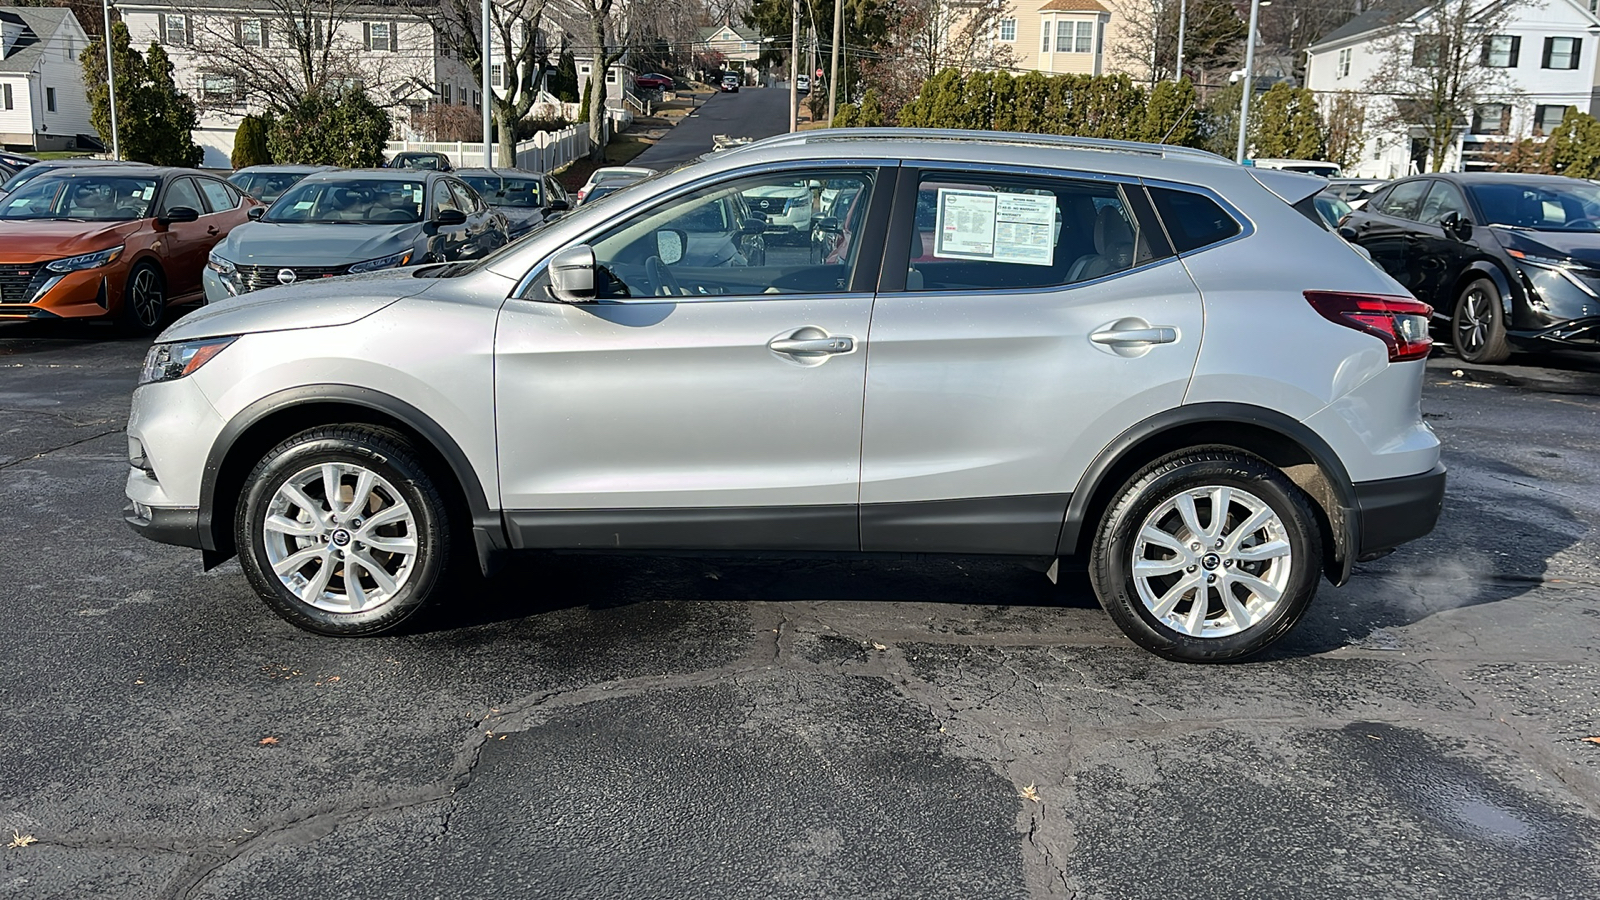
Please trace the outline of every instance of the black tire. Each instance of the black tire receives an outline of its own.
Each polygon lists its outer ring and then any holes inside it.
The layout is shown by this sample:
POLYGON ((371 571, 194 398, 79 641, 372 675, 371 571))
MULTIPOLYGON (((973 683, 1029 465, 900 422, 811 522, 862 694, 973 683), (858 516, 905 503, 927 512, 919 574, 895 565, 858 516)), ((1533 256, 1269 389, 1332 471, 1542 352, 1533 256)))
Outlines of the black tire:
POLYGON ((412 447, 397 432, 362 426, 326 426, 298 433, 267 452, 246 480, 248 488, 237 509, 234 534, 242 567, 252 586, 271 609, 296 626, 319 634, 341 636, 371 635, 391 631, 423 607, 443 582, 453 549, 449 508, 412 447), (327 510, 327 490, 309 484, 300 493, 335 518, 321 536, 288 536, 266 528, 269 516, 277 515, 298 524, 312 517, 309 513, 286 514, 279 489, 327 463, 357 471, 338 473, 339 499, 351 508, 365 470, 375 476, 366 502, 340 521, 338 504, 327 510), (321 578, 316 603, 301 597, 274 572, 272 554, 287 564, 289 556, 315 553, 283 577, 301 579, 300 590, 306 592, 321 578), (384 511, 409 510, 411 518, 384 524, 377 530, 362 529, 362 514, 378 521, 384 511), (400 546, 409 538, 414 550, 407 563, 404 552, 386 552, 375 545, 400 546), (396 589, 385 589, 374 568, 384 569, 396 589), (356 578, 354 587, 345 579, 352 570, 356 578), (352 488, 348 501, 342 495, 346 487, 352 488))
POLYGON ((1321 571, 1322 542, 1318 521, 1305 494, 1280 471, 1263 460, 1229 448, 1195 448, 1168 455, 1147 466, 1124 485, 1100 522, 1091 553, 1090 577, 1097 596, 1120 629, 1138 645, 1168 659, 1187 662, 1220 662, 1241 659, 1264 650, 1288 632, 1304 614, 1316 592, 1321 571), (1148 523, 1160 530, 1193 536, 1177 510, 1157 515, 1183 495, 1204 488, 1226 488, 1230 496, 1221 529, 1209 516, 1211 499, 1199 499, 1194 514, 1197 525, 1202 503, 1207 517, 1203 531, 1212 532, 1220 543, 1238 542, 1240 555, 1236 560, 1232 545, 1225 549, 1180 537, 1187 550, 1163 550, 1161 544, 1142 543, 1141 533, 1148 523), (1201 634, 1179 630, 1155 612, 1169 596, 1184 597, 1162 615, 1182 619, 1196 611, 1199 587, 1205 590, 1205 606, 1195 615, 1201 634), (1275 517, 1260 528, 1235 538, 1235 532, 1252 505, 1243 498, 1263 504, 1275 517), (1135 555, 1154 566, 1180 566, 1169 575, 1144 576, 1145 596, 1134 572, 1135 555), (1245 559, 1251 550, 1280 542, 1287 544, 1287 561, 1245 559), (1236 579, 1242 574, 1258 583, 1277 582, 1278 599, 1270 603, 1236 579), (1233 609, 1260 614, 1240 626, 1233 609), (1183 590, 1181 580, 1211 578, 1183 590), (1228 607, 1220 592, 1230 591, 1236 606, 1228 607), (1151 558, 1150 552, 1171 553, 1171 557, 1151 558), (1214 622, 1214 635, 1205 634, 1207 624, 1214 622))
POLYGON ((166 298, 164 277, 159 267, 149 262, 142 262, 132 267, 123 288, 121 305, 116 315, 115 322, 118 331, 127 336, 147 336, 158 330, 166 312, 166 298))
POLYGON ((1506 333, 1500 292, 1492 280, 1479 277, 1468 283, 1458 297, 1451 319, 1451 339, 1457 353, 1464 361, 1477 364, 1493 364, 1503 362, 1510 357, 1511 350, 1506 333))

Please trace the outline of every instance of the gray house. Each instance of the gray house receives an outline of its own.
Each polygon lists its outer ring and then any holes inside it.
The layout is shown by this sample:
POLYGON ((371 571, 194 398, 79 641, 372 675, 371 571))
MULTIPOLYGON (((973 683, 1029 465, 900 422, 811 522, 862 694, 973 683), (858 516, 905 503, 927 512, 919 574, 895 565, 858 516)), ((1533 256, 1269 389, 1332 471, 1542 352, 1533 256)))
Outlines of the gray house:
POLYGON ((28 150, 98 149, 100 145, 89 119, 89 108, 82 80, 79 56, 89 42, 82 27, 68 8, 0 7, 0 143, 11 149, 28 150))

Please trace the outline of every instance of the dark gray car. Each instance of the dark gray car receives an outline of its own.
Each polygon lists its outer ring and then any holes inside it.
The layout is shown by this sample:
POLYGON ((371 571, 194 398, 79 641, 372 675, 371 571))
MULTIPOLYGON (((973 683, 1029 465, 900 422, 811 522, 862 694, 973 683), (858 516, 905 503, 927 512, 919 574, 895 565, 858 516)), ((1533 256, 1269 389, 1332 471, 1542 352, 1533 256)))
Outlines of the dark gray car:
POLYGON ((567 193, 552 176, 536 171, 502 167, 458 169, 453 173, 467 183, 488 203, 508 219, 510 239, 515 240, 569 209, 572 203, 567 193))
POLYGON ((233 232, 211 252, 204 280, 208 303, 265 287, 432 262, 477 258, 508 242, 506 218, 487 204, 469 185, 446 173, 406 170, 341 170, 310 175, 284 193, 270 208, 233 232))
POLYGON ((245 193, 269 205, 296 183, 313 173, 336 170, 334 166, 296 165, 283 165, 272 164, 245 167, 236 171, 226 179, 245 193))

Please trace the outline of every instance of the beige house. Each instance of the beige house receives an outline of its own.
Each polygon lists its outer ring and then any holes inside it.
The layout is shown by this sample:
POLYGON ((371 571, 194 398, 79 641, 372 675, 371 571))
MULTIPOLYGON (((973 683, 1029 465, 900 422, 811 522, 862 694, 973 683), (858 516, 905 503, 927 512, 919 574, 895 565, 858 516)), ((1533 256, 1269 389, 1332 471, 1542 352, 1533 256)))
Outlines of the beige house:
POLYGON ((1048 74, 1080 74, 1099 75, 1108 73, 1107 31, 1112 29, 1113 13, 1098 0, 1017 0, 1006 15, 997 21, 996 42, 1010 46, 1013 56, 1012 69, 1017 72, 1036 71, 1048 74))

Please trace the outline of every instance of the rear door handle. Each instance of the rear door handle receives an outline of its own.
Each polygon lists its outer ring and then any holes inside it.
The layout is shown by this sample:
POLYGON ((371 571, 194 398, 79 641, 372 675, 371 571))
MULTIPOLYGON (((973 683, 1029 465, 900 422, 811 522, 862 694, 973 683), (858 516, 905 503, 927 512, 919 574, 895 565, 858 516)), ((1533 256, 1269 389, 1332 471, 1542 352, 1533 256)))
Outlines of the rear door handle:
POLYGON ((1172 343, 1177 340, 1177 330, 1173 327, 1147 327, 1149 328, 1126 329, 1121 330, 1109 329, 1091 333, 1090 340, 1098 344, 1109 345, 1142 344, 1159 344, 1172 343))
POLYGON ((788 354, 829 354, 850 353, 854 348, 853 338, 849 336, 830 336, 814 338, 776 338, 768 343, 768 347, 776 352, 788 354))

